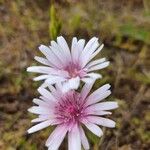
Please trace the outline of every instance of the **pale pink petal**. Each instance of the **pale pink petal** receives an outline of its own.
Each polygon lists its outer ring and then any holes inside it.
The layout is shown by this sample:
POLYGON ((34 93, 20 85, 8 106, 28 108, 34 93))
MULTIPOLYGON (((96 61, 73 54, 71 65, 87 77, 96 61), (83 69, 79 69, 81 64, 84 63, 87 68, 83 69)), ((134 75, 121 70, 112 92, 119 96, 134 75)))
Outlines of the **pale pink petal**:
POLYGON ((44 80, 51 77, 50 75, 41 75, 39 76, 34 78, 33 80, 35 81, 44 80))
POLYGON ((79 86, 80 82, 80 78, 78 77, 74 78, 72 78, 67 81, 63 84, 63 91, 64 93, 67 92, 72 89, 77 89, 79 86))
POLYGON ((39 99, 35 98, 34 97, 33 101, 35 104, 44 106, 48 104, 43 101, 39 99))
POLYGON ((46 74, 50 74, 54 69, 50 68, 52 67, 40 66, 31 66, 33 67, 28 67, 27 70, 29 72, 42 73, 46 74))
POLYGON ((50 76, 52 77, 47 79, 46 78, 45 83, 48 83, 45 85, 50 85, 61 82, 65 81, 67 80, 63 77, 59 76, 50 76))
POLYGON ((83 101, 85 98, 86 98, 92 88, 95 81, 94 79, 93 82, 89 83, 91 84, 86 83, 83 87, 80 94, 83 101))
POLYGON ((79 49, 80 55, 82 51, 83 51, 85 43, 85 40, 84 39, 80 39, 78 42, 79 49))
POLYGON ((55 103, 56 100, 54 96, 47 90, 45 88, 39 87, 38 90, 39 93, 50 100, 50 101, 54 101, 55 103))
POLYGON ((90 73, 86 74, 86 77, 91 77, 89 78, 98 79, 103 77, 99 74, 97 73, 90 73))
POLYGON ((104 46, 104 44, 102 44, 90 57, 89 61, 93 59, 102 49, 104 46))
POLYGON ((92 61, 86 65, 86 69, 87 68, 94 66, 98 64, 100 64, 106 61, 106 58, 102 58, 100 59, 99 59, 92 61))
POLYGON ((108 84, 106 84, 104 85, 95 91, 90 95, 88 96, 90 97, 87 97, 86 105, 88 105, 96 103, 104 99, 110 95, 111 93, 110 89, 109 91, 110 85, 108 84))
POLYGON ((72 59, 74 63, 76 63, 78 59, 79 55, 78 47, 77 43, 77 39, 75 36, 72 40, 71 53, 72 59))
POLYGON ((101 135, 102 137, 103 133, 101 129, 99 128, 101 127, 99 127, 95 124, 88 122, 89 123, 84 123, 84 124, 91 132, 100 137, 101 135))
POLYGON ((91 67, 88 69, 88 72, 98 70, 105 68, 110 64, 108 60, 107 62, 102 63, 91 67))
POLYGON ((98 40, 98 38, 95 38, 95 37, 91 39, 86 45, 83 51, 82 50, 81 59, 80 57, 82 67, 84 67, 89 61, 91 54, 97 49, 99 45, 98 40))
POLYGON ((64 66, 67 64, 65 63, 64 58, 60 50, 57 48, 53 46, 49 46, 51 50, 56 56, 59 62, 61 62, 61 65, 64 66))
POLYGON ((39 106, 41 107, 37 106, 32 106, 34 107, 29 108, 28 111, 35 114, 51 114, 51 113, 50 109, 46 108, 47 107, 43 107, 39 106))
POLYGON ((51 50, 50 48, 44 45, 41 45, 39 48, 40 50, 46 57, 52 65, 53 67, 60 68, 62 67, 61 63, 56 56, 51 50))
POLYGON ((48 121, 45 121, 36 125, 32 127, 28 130, 28 133, 33 133, 38 131, 51 125, 52 121, 50 120, 46 120, 48 121))
POLYGON ((34 59, 39 62, 45 65, 51 66, 51 63, 46 59, 42 57, 35 56, 34 59))
POLYGON ((66 40, 61 36, 59 37, 57 37, 57 42, 62 49, 69 63, 70 60, 71 62, 71 55, 67 42, 66 44, 66 40))
POLYGON ((57 150, 61 144, 67 132, 68 131, 66 127, 62 125, 58 125, 55 129, 51 134, 49 137, 46 142, 46 146, 51 150, 57 150))
POLYGON ((82 127, 80 125, 79 131, 80 129, 81 144, 82 142, 83 147, 85 150, 89 150, 90 148, 88 140, 82 127))
POLYGON ((112 128, 114 128, 116 123, 112 120, 106 118, 95 116, 89 116, 88 119, 89 121, 95 124, 107 127, 112 128))
POLYGON ((79 128, 77 125, 77 123, 68 134, 68 150, 81 150, 81 140, 79 128))
POLYGON ((80 79, 87 84, 89 84, 93 82, 94 80, 95 82, 95 79, 87 77, 83 77, 85 78, 80 79))
POLYGON ((104 110, 110 110, 118 108, 118 106, 117 102, 102 102, 100 103, 94 104, 89 106, 89 107, 86 108, 89 110, 93 110, 97 111, 104 110))
POLYGON ((38 117, 40 118, 36 118, 31 121, 33 123, 40 122, 48 120, 47 116, 46 118, 42 117, 38 117))
POLYGON ((61 64, 66 65, 68 63, 68 60, 66 59, 66 56, 64 52, 62 49, 55 41, 51 41, 52 48, 54 49, 55 52, 54 52, 59 58, 63 63, 61 64), (57 54, 56 53, 57 53, 57 54))
POLYGON ((111 115, 112 113, 108 111, 104 111, 100 110, 96 111, 97 110, 88 110, 84 112, 89 115, 101 115, 99 116, 106 115, 111 115))

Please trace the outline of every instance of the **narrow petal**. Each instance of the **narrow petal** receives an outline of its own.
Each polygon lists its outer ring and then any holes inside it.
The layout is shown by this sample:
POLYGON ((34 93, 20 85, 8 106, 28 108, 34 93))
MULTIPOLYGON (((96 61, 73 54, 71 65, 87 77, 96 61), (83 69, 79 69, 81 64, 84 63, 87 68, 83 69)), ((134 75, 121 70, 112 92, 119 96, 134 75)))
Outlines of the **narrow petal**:
POLYGON ((89 150, 90 148, 88 140, 82 127, 79 128, 80 132, 81 142, 83 146, 83 147, 85 150, 89 150))
POLYGON ((100 110, 96 111, 97 110, 88 110, 84 112, 89 115, 101 115, 99 116, 107 115, 111 115, 112 113, 108 111, 104 111, 100 110))
POLYGON ((36 118, 31 121, 32 123, 45 121, 49 118, 38 117, 40 118, 36 118))
POLYGON ((84 67, 89 61, 91 54, 97 49, 99 45, 98 40, 98 38, 95 38, 95 37, 91 39, 86 45, 83 51, 82 50, 81 59, 82 67, 84 67))
POLYGON ((89 106, 89 107, 86 108, 89 110, 93 110, 97 111, 104 110, 110 110, 118 108, 118 106, 117 102, 102 102, 100 103, 94 104, 89 106))
POLYGON ((90 97, 87 97, 86 105, 90 105, 98 102, 104 99, 110 95, 111 93, 112 92, 108 89, 111 87, 110 84, 106 84, 104 85, 95 91, 90 95, 88 96, 90 97))
POLYGON ((102 44, 90 57, 89 61, 93 59, 102 49, 104 46, 104 44, 102 44))
POLYGON ((114 128, 116 123, 112 120, 106 118, 94 116, 90 116, 89 118, 88 116, 88 120, 93 123, 99 125, 111 128, 114 128))
POLYGON ((53 71, 51 67, 41 66, 31 66, 33 67, 28 67, 27 70, 29 72, 42 73, 47 74, 51 74, 49 73, 53 71))
POLYGON ((87 64, 86 68, 88 68, 94 66, 98 64, 100 64, 106 61, 106 58, 103 58, 99 59, 92 61, 91 62, 87 64))
POLYGON ((34 107, 29 108, 28 111, 35 114, 51 114, 51 113, 50 109, 46 108, 47 107, 43 107, 39 106, 41 107, 37 106, 32 106, 34 107))
POLYGON ((110 64, 108 60, 107 62, 102 63, 91 67, 89 68, 88 72, 98 70, 105 68, 110 64))
POLYGON ((33 58, 40 63, 44 64, 45 65, 51 66, 51 63, 46 59, 42 57, 36 56, 33 58))
POLYGON ((63 49, 59 46, 60 45, 55 42, 55 41, 51 41, 51 46, 52 44, 51 48, 55 51, 53 52, 58 54, 56 54, 63 63, 61 64, 66 65, 67 65, 68 61, 65 54, 63 49))
POLYGON ((103 133, 101 129, 99 129, 101 128, 96 125, 92 123, 88 122, 89 123, 84 123, 84 124, 91 132, 100 137, 101 135, 102 137, 103 133))
POLYGON ((63 77, 59 76, 51 76, 51 78, 46 79, 45 82, 46 83, 49 85, 50 85, 61 82, 65 81, 67 80, 63 77))
POLYGON ((57 37, 57 42, 62 49, 64 53, 65 54, 68 61, 71 61, 71 54, 67 43, 65 39, 61 36, 59 37, 57 37))
POLYGON ((72 40, 71 54, 73 61, 76 62, 78 60, 79 54, 77 42, 77 38, 75 36, 72 40))
POLYGON ((52 76, 48 75, 41 75, 39 76, 34 78, 33 80, 35 81, 44 80, 52 76))
POLYGON ((47 90, 45 88, 39 87, 38 90, 39 93, 50 100, 50 101, 54 101, 55 103, 56 100, 54 96, 47 90))
POLYGON ((46 142, 46 146, 51 150, 57 150, 60 146, 63 140, 64 139, 67 132, 68 131, 66 127, 62 125, 58 125, 55 129, 51 134, 47 140, 46 142))
POLYGON ((28 134, 36 132, 51 125, 52 120, 51 122, 51 120, 46 120, 48 121, 45 121, 36 125, 32 127, 26 132, 30 133, 28 134))
POLYGON ((83 51, 85 43, 85 40, 83 39, 81 39, 78 41, 79 49, 80 55, 82 51, 83 51))
POLYGON ((68 134, 68 150, 81 150, 81 139, 80 135, 79 128, 76 124, 68 134))
POLYGON ((95 82, 95 79, 86 77, 82 78, 81 80, 87 84, 91 84, 94 80, 95 82))
POLYGON ((48 104, 43 101, 39 99, 35 98, 34 97, 33 101, 35 104, 44 106, 48 104))
POLYGON ((79 86, 80 82, 80 78, 78 77, 74 78, 72 78, 65 82, 63 86, 63 91, 64 93, 67 92, 72 89, 77 89, 79 86))
POLYGON ((60 68, 62 67, 61 62, 59 60, 49 47, 45 46, 46 45, 41 45, 39 48, 39 49, 46 57, 49 61, 53 67, 60 68))
POLYGON ((96 73, 89 73, 85 75, 87 76, 94 79, 102 78, 102 76, 100 74, 96 73))
POLYGON ((89 84, 87 82, 83 87, 80 94, 83 101, 85 98, 86 98, 90 91, 93 86, 93 85, 95 81, 93 80, 94 81, 89 84))

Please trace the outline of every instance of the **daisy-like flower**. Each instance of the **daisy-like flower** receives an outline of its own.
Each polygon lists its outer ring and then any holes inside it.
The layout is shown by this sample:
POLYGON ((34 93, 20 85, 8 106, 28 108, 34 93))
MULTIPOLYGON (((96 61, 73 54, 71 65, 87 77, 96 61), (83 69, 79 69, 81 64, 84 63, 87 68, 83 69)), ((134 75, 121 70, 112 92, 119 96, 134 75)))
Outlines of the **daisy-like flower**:
POLYGON ((85 84, 80 93, 74 90, 70 90, 69 92, 63 93, 61 88, 63 88, 61 84, 56 84, 56 88, 49 86, 50 91, 42 87, 41 86, 38 90, 41 95, 39 99, 33 99, 33 101, 37 106, 30 107, 28 111, 35 114, 39 114, 38 118, 32 120, 33 123, 39 123, 28 130, 28 133, 32 133, 40 130, 49 126, 55 125, 56 127, 49 137, 46 142, 46 146, 48 147, 48 150, 57 150, 60 146, 62 142, 66 135, 68 135, 68 150, 81 150, 81 144, 85 150, 89 149, 89 144, 87 138, 83 129, 83 126, 87 127, 91 132, 100 137, 104 134, 99 126, 102 126, 111 128, 115 128, 115 122, 109 119, 102 117, 102 116, 111 114, 110 110, 117 108, 118 106, 117 102, 111 102, 113 101, 105 102, 100 102, 111 94, 110 85, 106 84, 101 87, 95 91, 91 95, 89 93, 93 85, 94 81, 90 84, 85 84))
POLYGON ((92 60, 101 50, 103 48, 103 44, 99 45, 98 38, 94 37, 89 40, 86 45, 84 39, 77 40, 77 38, 73 37, 72 42, 71 50, 70 50, 66 41, 66 40, 61 36, 57 38, 57 42, 53 41, 51 41, 51 45, 49 47, 42 45, 38 49, 47 57, 45 58, 35 56, 35 60, 36 60, 46 66, 35 66, 29 67, 28 66, 27 71, 32 72, 39 73, 43 74, 39 76, 34 78, 35 81, 42 80, 46 81, 41 85, 45 87, 48 85, 51 85, 60 82, 64 83, 63 84, 63 89, 65 93, 71 89, 77 89, 80 84, 81 79, 84 82, 90 82, 92 78, 93 79, 101 78, 101 76, 102 75, 92 72, 106 67, 110 64, 109 63, 105 58, 97 59, 93 61, 92 60))

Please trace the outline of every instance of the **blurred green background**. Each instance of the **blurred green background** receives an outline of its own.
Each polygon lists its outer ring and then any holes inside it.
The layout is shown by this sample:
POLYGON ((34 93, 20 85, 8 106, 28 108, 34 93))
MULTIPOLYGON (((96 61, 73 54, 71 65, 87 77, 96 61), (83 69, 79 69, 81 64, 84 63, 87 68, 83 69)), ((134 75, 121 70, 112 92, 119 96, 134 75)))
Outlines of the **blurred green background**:
MULTIPOLYGON (((26 67, 37 64, 33 59, 34 55, 38 53, 37 47, 41 44, 49 45, 51 39, 55 39, 57 35, 63 35, 70 44, 73 36, 80 38, 84 38, 87 40, 94 36, 99 37, 101 42, 105 43, 105 47, 100 56, 105 56, 111 61, 111 65, 107 68, 101 71, 102 75, 104 76, 102 80, 98 80, 94 86, 95 89, 107 82, 111 83, 113 94, 107 99, 119 101, 119 108, 109 117, 117 122, 117 127, 114 129, 103 128, 105 133, 103 137, 99 138, 88 132, 87 133, 90 140, 91 150, 148 150, 150 147, 150 107, 149 103, 150 97, 150 14, 150 0, 57 0, 53 1, 43 0, 0 0, 0 150, 43 150, 47 149, 44 145, 47 138, 51 131, 51 127, 32 135, 27 135, 26 131, 31 125, 30 120, 36 116, 27 113, 27 109, 32 106, 32 98, 39 95, 36 90, 40 83, 31 81, 34 75, 26 72, 26 67)), ((65 140, 60 149, 67 150, 67 140, 65 140)))

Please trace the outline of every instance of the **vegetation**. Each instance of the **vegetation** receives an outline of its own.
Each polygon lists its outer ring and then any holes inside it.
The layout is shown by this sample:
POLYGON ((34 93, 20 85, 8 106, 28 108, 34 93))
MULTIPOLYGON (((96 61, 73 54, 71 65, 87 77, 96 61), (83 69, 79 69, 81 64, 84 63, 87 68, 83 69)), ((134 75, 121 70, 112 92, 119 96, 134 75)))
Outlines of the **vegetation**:
MULTIPOLYGON (((32 104, 32 98, 39 94, 35 91, 40 84, 32 81, 33 74, 26 73, 26 68, 34 63, 33 58, 38 52, 37 48, 41 43, 48 45, 51 39, 54 39, 60 34, 64 36, 71 42, 72 37, 75 36, 88 39, 93 36, 97 36, 105 44, 105 48, 100 55, 106 56, 111 61, 111 65, 100 73, 105 77, 101 80, 98 80, 94 86, 96 88, 107 82, 111 82, 113 94, 108 98, 115 99, 119 104, 119 108, 113 112, 114 119, 118 123, 115 129, 102 129, 106 132, 103 137, 99 139, 89 132, 87 132, 91 145, 91 150, 148 150, 150 146, 150 132, 149 130, 150 116, 148 105, 150 96, 150 41, 150 0, 93 0, 55 0, 53 3, 46 0, 10 0, 0 0, 0 86, 0 150, 45 150, 44 144, 51 131, 51 127, 32 135, 27 135, 26 130, 31 126, 30 121, 34 116, 26 111, 32 104)), ((65 150, 67 145, 65 140, 62 147, 65 150)))

